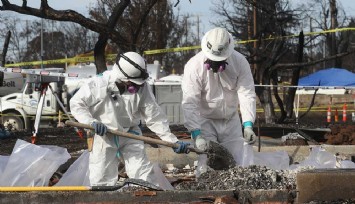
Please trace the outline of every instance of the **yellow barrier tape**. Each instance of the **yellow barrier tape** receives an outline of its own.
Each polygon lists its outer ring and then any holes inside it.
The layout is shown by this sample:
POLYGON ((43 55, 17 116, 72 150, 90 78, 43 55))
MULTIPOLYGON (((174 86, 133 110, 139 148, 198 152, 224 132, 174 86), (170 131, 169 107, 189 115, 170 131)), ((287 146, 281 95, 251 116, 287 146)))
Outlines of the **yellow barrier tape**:
MULTIPOLYGON (((59 64, 68 62, 71 63, 78 63, 93 62, 94 60, 94 56, 89 56, 91 57, 76 57, 63 59, 51 60, 40 61, 24 62, 12 64, 6 64, 5 67, 16 67, 21 66, 40 65, 43 63, 44 65, 53 64, 59 64)), ((192 50, 199 49, 202 47, 198 45, 194 46, 191 46, 174 48, 170 48, 150 50, 144 51, 144 54, 147 55, 159 54, 163 53, 176 52, 192 50)), ((338 32, 351 31, 355 31, 355 28, 351 27, 347 27, 349 28, 339 28, 321 31, 310 32, 303 34, 306 36, 316 35, 323 34, 338 32)), ((296 34, 295 35, 281 36, 271 36, 267 38, 261 39, 264 40, 272 40, 286 38, 292 38, 297 37, 300 35, 296 34)), ((258 39, 252 39, 250 40, 244 40, 236 41, 235 44, 244 44, 259 41, 258 39)), ((106 56, 106 60, 112 61, 116 59, 116 54, 110 54, 106 56)))
MULTIPOLYGON (((25 62, 10 64, 6 64, 5 67, 12 67, 25 66, 44 65, 54 64, 71 63, 80 63, 93 62, 94 60, 94 56, 90 56, 86 57, 79 57, 67 58, 52 60, 39 61, 25 62)), ((112 61, 116 59, 116 55, 118 54, 110 54, 106 56, 106 60, 112 61)))
MULTIPOLYGON (((199 46, 192 46, 188 47, 174 48, 161 49, 144 51, 144 54, 149 55, 153 54, 157 54, 169 52, 185 51, 189 50, 198 49, 202 48, 199 46)), ((340 28, 328 30, 321 31, 315 32, 309 32, 304 34, 305 36, 321 34, 337 32, 350 31, 355 31, 355 28, 350 28, 340 28)), ((261 40, 271 40, 285 38, 292 38, 300 36, 297 34, 293 35, 285 36, 281 36, 269 37, 261 40)), ((252 39, 250 40, 244 40, 236 41, 235 44, 243 44, 255 42, 260 41, 256 39, 252 39)))
POLYGON ((186 47, 172 48, 162 49, 152 50, 144 51, 144 54, 148 55, 155 54, 165 53, 170 52, 174 52, 185 51, 194 49, 198 49, 202 47, 200 46, 189 46, 191 47, 186 47))

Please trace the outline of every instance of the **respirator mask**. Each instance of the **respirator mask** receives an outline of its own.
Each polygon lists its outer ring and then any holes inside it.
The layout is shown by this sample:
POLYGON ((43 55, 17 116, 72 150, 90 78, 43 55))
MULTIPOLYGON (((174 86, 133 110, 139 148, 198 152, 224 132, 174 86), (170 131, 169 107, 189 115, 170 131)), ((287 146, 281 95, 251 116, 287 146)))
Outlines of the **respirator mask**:
POLYGON ((225 61, 227 60, 219 61, 213 61, 209 59, 208 59, 204 62, 204 66, 207 70, 211 70, 211 68, 214 73, 225 71, 224 70, 227 68, 225 67, 229 64, 225 61))

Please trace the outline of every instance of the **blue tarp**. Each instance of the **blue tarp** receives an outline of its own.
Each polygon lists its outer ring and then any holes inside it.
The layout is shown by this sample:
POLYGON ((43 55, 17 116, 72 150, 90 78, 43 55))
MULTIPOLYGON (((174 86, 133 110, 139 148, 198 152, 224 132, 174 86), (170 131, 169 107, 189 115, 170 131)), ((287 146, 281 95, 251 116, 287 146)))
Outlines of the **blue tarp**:
POLYGON ((331 68, 327 69, 321 70, 309 75, 299 79, 299 81, 298 85, 301 86, 355 86, 355 73, 349 71, 345 69, 337 68, 331 68))

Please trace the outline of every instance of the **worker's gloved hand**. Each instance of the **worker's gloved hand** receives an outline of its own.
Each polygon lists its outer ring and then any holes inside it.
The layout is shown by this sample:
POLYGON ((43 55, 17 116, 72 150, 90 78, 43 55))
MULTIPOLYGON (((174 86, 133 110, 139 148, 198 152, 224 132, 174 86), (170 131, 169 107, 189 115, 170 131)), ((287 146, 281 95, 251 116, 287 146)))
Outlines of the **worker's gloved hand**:
POLYGON ((188 148, 188 147, 190 144, 191 143, 181 141, 177 141, 176 143, 180 146, 177 148, 173 148, 174 152, 180 154, 180 153, 184 153, 188 154, 190 151, 188 148))
POLYGON ((107 126, 104 124, 100 122, 94 122, 92 123, 91 124, 91 125, 94 129, 96 134, 102 136, 106 134, 107 130, 107 126))
POLYGON ((244 129, 244 139, 248 144, 252 144, 255 143, 256 139, 256 134, 254 133, 252 125, 253 125, 252 122, 248 121, 243 123, 244 129))
POLYGON ((207 141, 203 138, 202 138, 200 134, 202 132, 198 129, 191 131, 191 137, 194 141, 194 146, 198 149, 202 151, 206 151, 208 147, 207 141))

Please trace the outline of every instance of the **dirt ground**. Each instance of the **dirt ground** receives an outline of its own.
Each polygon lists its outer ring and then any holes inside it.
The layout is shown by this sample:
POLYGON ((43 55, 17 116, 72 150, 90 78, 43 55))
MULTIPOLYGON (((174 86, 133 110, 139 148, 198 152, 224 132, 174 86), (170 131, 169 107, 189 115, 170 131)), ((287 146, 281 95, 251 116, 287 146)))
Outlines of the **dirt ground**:
MULTIPOLYGON (((87 148, 87 144, 85 139, 80 138, 73 128, 66 127, 64 128, 50 128, 40 129, 40 133, 37 135, 35 145, 54 145, 66 148, 70 154, 71 153, 76 152, 87 148)), ((11 132, 11 136, 7 138, 0 139, 0 155, 10 155, 17 140, 20 139, 31 143, 31 139, 32 133, 29 131, 18 131, 16 132, 11 132)))
MULTIPOLYGON (((54 145, 66 148, 70 154, 71 154, 84 149, 87 149, 87 145, 85 136, 84 132, 84 138, 80 138, 73 127, 56 127, 54 128, 40 128, 38 133, 36 137, 35 145, 54 145)), ((10 155, 17 140, 20 139, 31 143, 32 132, 30 131, 25 130, 21 131, 11 132, 10 137, 2 138, 0 136, 0 155, 7 156, 5 155, 10 155)), ((173 125, 175 126, 171 126, 171 131, 180 139, 187 139, 190 137, 186 129, 182 126, 177 126, 173 125)), ((144 136, 155 138, 159 138, 147 128, 142 127, 142 131, 144 136)))
MULTIPOLYGON (((236 167, 225 171, 212 171, 202 175, 200 179, 196 183, 194 176, 184 170, 178 170, 170 175, 165 172, 166 176, 174 187, 179 190, 202 190, 225 189, 280 189, 295 190, 295 174, 288 171, 276 171, 265 167, 251 166, 247 168, 236 167), (223 179, 216 180, 216 174, 224 176, 223 179), (263 178, 261 183, 260 177, 263 178)), ((50 128, 40 129, 36 142, 37 145, 54 145, 66 148, 68 152, 72 155, 87 148, 86 138, 80 138, 74 129, 70 127, 62 127, 60 128, 50 128)), ((337 145, 355 145, 355 124, 328 124, 328 128, 330 128, 331 132, 324 134, 321 138, 322 143, 337 145)), ((18 138, 31 143, 32 132, 28 131, 11 132, 11 137, 0 139, 0 156, 10 155, 18 138)), ((182 126, 171 126, 172 132, 180 139, 189 139, 189 135, 186 129, 182 126)), ((50 185, 55 184, 59 178, 56 173, 65 171, 65 165, 62 165, 60 169, 55 173, 50 180, 50 185)), ((155 138, 159 138, 146 128, 143 128, 143 135, 155 138)), ((324 203, 353 203, 354 200, 343 202, 321 202, 324 203)), ((274 129, 280 128, 278 124, 274 129)), ((292 125, 285 125, 291 128, 292 125)), ((74 161, 68 162, 68 165, 74 161)), ((307 126, 301 126, 304 128, 307 126)))
POLYGON ((325 134, 325 139, 328 141, 325 143, 335 145, 355 145, 355 125, 333 125, 330 127, 331 131, 330 133, 325 134))
MULTIPOLYGON (((86 139, 79 137, 74 128, 68 127, 61 127, 59 128, 46 128, 40 129, 37 135, 35 144, 40 145, 54 145, 66 148, 70 154, 74 153, 87 148, 86 139)), ((330 132, 326 133, 318 139, 323 143, 335 145, 355 145, 355 124, 329 124, 330 132)), ((0 138, 0 155, 10 155, 17 140, 18 139, 25 140, 23 141, 31 142, 31 138, 32 134, 30 131, 18 131, 16 132, 11 132, 11 136, 6 138, 0 138)), ((182 126, 171 126, 172 132, 180 139, 189 139, 189 135, 186 129, 182 126)), ((147 128, 142 128, 144 135, 150 137, 159 138, 147 128)), ((273 127, 274 130, 282 127, 278 125, 273 127)), ((266 134, 273 134, 269 132, 266 134)), ((272 135, 267 136, 273 137, 272 135)))

